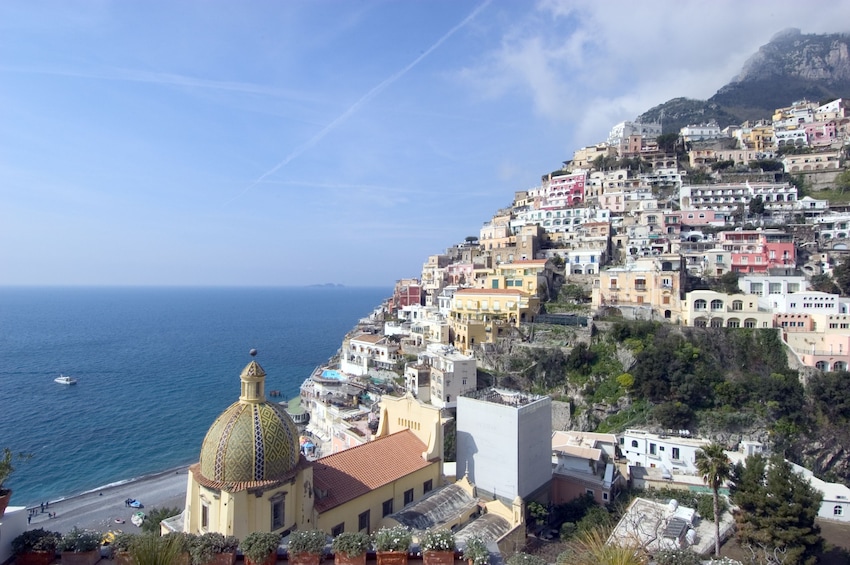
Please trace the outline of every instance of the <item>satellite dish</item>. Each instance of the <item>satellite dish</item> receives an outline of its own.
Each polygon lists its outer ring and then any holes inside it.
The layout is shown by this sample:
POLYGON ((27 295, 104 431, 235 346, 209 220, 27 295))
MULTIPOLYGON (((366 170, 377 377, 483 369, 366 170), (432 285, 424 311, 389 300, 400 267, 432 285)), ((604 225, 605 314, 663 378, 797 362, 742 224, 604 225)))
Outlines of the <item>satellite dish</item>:
POLYGON ((250 356, 255 357, 257 354, 257 349, 253 348, 249 351, 250 356))

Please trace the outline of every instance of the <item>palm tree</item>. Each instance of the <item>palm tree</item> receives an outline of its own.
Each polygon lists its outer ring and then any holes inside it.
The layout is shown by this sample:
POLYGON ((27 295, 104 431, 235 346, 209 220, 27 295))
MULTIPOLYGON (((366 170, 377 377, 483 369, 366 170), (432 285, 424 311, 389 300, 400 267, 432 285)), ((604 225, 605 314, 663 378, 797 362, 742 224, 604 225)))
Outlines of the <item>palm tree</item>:
POLYGON ((715 555, 719 557, 720 549, 720 529, 719 490, 725 481, 731 477, 732 465, 721 444, 714 442, 697 451, 695 458, 695 465, 705 484, 711 488, 713 493, 713 505, 715 528, 715 555))

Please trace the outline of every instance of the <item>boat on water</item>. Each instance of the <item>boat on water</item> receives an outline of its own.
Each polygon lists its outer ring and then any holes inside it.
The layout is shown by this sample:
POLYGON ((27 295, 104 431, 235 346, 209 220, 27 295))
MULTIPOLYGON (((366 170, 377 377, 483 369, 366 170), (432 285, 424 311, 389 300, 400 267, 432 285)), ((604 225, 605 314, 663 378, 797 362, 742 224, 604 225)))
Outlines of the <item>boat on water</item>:
POLYGON ((68 385, 73 385, 77 384, 77 379, 69 376, 61 375, 53 380, 57 383, 68 385))

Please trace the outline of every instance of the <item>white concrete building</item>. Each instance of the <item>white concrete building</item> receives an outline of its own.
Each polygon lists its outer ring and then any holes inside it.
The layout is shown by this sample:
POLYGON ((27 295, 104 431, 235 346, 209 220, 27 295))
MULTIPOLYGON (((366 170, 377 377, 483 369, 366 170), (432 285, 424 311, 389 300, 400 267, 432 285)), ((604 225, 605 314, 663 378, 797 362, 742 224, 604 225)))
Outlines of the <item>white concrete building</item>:
POLYGON ((753 198, 761 196, 766 212, 772 212, 793 211, 797 197, 797 187, 789 183, 754 183, 746 182, 714 185, 685 185, 680 190, 679 201, 681 210, 694 209, 709 209, 718 211, 733 212, 737 210, 739 206, 747 207, 753 198))
POLYGON ((440 408, 456 408, 458 396, 477 389, 477 376, 476 361, 473 355, 463 355, 453 347, 446 345, 430 344, 425 351, 418 355, 418 364, 430 366, 430 403, 440 408))
POLYGON ((697 451, 710 443, 707 439, 690 438, 686 430, 678 431, 678 435, 660 435, 637 429, 628 429, 619 436, 620 451, 627 457, 630 466, 651 467, 657 467, 671 474, 685 474, 696 475, 695 458, 697 451))
POLYGON ((789 462, 793 470, 808 481, 814 489, 821 493, 823 497, 821 505, 818 513, 819 518, 844 522, 850 522, 850 488, 842 484, 827 482, 815 477, 813 473, 808 469, 789 462))
POLYGON ((730 295, 708 290, 688 291, 682 305, 682 315, 684 325, 696 327, 763 328, 773 328, 773 312, 770 308, 767 300, 754 295, 738 294, 730 295))
POLYGON ((384 335, 363 333, 349 339, 347 343, 344 342, 340 365, 341 370, 349 375, 361 376, 367 374, 370 368, 388 369, 393 367, 398 360, 399 346, 384 335))
POLYGON ((530 499, 548 492, 552 476, 551 453, 551 398, 500 389, 488 389, 461 396, 457 403, 457 470, 464 469, 480 494, 512 503, 515 498, 530 499))
POLYGON ((775 313, 792 314, 824 314, 829 315, 848 314, 846 301, 842 301, 839 295, 816 291, 802 291, 788 294, 770 294, 768 298, 769 304, 775 313))
POLYGON ((738 278, 738 287, 745 294, 754 294, 763 297, 770 295, 795 293, 807 290, 809 289, 809 283, 806 277, 802 275, 780 275, 776 276, 768 275, 744 274, 738 278))
POLYGON ((662 134, 662 125, 659 123, 645 123, 639 122, 625 121, 614 125, 610 131, 607 141, 608 146, 618 146, 631 135, 639 135, 642 137, 653 140, 662 134))
POLYGON ((688 125, 680 129, 680 136, 685 142, 702 141, 718 139, 726 136, 721 132, 721 128, 715 123, 710 123, 708 124, 688 125))

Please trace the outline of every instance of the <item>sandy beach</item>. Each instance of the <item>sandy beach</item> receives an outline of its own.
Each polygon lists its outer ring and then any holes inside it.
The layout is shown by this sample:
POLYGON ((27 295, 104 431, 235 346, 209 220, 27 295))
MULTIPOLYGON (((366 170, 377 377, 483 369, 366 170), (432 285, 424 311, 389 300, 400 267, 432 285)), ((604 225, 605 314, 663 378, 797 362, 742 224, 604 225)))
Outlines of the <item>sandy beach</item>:
POLYGON ((71 497, 61 501, 49 503, 49 507, 33 516, 29 527, 46 529, 63 533, 76 527, 101 531, 120 530, 127 532, 140 532, 140 529, 131 523, 130 518, 137 509, 127 507, 125 503, 126 499, 135 498, 145 506, 140 510, 147 512, 154 508, 170 507, 183 508, 185 503, 188 467, 181 468, 147 476, 126 483, 71 497), (115 523, 115 519, 124 519, 124 524, 115 523), (56 513, 54 518, 49 518, 48 513, 56 513))

